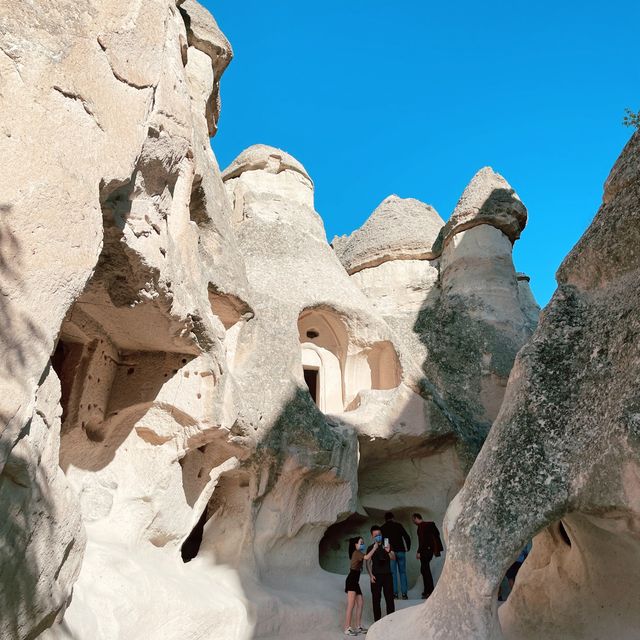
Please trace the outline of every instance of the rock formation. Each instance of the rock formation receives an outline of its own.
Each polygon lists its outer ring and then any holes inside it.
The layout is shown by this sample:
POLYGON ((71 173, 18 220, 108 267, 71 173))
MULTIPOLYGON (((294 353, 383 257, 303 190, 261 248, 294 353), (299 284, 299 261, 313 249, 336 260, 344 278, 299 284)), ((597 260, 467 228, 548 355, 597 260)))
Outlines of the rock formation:
POLYGON ((536 639, 635 638, 640 624, 635 585, 639 559, 638 532, 639 505, 638 442, 640 350, 639 346, 640 134, 634 133, 605 183, 603 202, 593 222, 558 270, 558 287, 533 336, 516 359, 502 408, 460 494, 448 509, 448 556, 442 577, 432 598, 423 606, 385 618, 368 635, 374 640, 390 637, 444 639, 536 639), (498 610, 496 598, 498 583, 525 543, 533 536, 533 548, 506 603, 498 610))
MULTIPOLYGON (((312 629, 317 639, 335 633, 342 608, 347 536, 363 532, 389 508, 408 526, 411 511, 419 510, 441 524, 449 506, 451 556, 437 594, 429 605, 383 621, 373 634, 411 637, 404 620, 437 638, 465 619, 469 637, 499 637, 496 611, 486 595, 526 538, 561 517, 574 549, 613 536, 614 523, 633 557, 632 522, 622 521, 634 494, 632 456, 614 487, 593 496, 608 461, 632 445, 630 433, 603 449, 592 436, 607 415, 633 416, 632 397, 624 395, 635 369, 618 319, 634 312, 633 286, 633 244, 612 248, 604 235, 616 212, 634 229, 625 201, 633 202, 637 163, 633 145, 612 174, 600 222, 562 268, 560 289, 542 327, 520 355, 503 408, 503 396, 515 357, 534 331, 539 311, 524 275, 515 272, 511 248, 526 225, 526 208, 504 178, 485 167, 473 178, 446 224, 430 205, 390 195, 360 229, 329 244, 314 205, 313 182, 302 164, 281 149, 252 145, 221 173, 209 143, 218 126, 220 80, 233 51, 211 16, 194 1, 55 0, 0 7, 1 148, 7 161, 0 205, 0 421, 0 638, 81 640, 296 638, 312 629), (620 383, 588 416, 587 401, 606 374, 620 383), (588 467, 584 488, 561 474, 574 461, 588 467), (562 394, 588 370, 593 377, 576 397, 562 394), (494 428, 454 506, 450 507, 498 414, 494 428)), ((555 620, 528 612, 541 596, 540 575, 531 573, 500 612, 508 637, 535 637, 531 620, 546 630, 555 620)), ((603 569, 604 561, 570 559, 553 526, 537 541, 529 564, 549 573, 548 557, 576 576, 603 569)), ((549 592, 569 610, 575 594, 549 578, 549 592)), ((408 566, 412 586, 418 574, 413 559, 408 566)))
MULTIPOLYGON (((192 503, 214 489, 214 477, 190 488, 179 461, 214 438, 230 444, 239 411, 225 363, 224 328, 209 297, 243 301, 246 279, 230 226, 228 203, 210 147, 208 133, 216 128, 217 83, 232 51, 211 17, 196 4, 156 0, 132 5, 126 2, 32 3, 0 7, 2 81, 2 153, 9 160, 2 187, 1 416, 0 488, 2 557, 0 565, 0 637, 31 638, 61 620, 82 566, 73 604, 94 619, 75 632, 82 637, 141 637, 128 631, 136 616, 113 623, 108 612, 129 596, 136 579, 116 589, 105 575, 95 589, 101 561, 115 574, 138 556, 122 549, 145 543, 153 550, 179 544, 197 520, 192 503), (105 601, 99 588, 119 595, 105 601)), ((73 630, 73 615, 55 628, 73 630)))
POLYGON ((334 239, 333 244, 345 267, 385 319, 401 337, 404 348, 415 366, 410 379, 426 396, 439 393, 461 436, 469 447, 469 460, 473 460, 499 408, 515 354, 534 330, 538 309, 529 290, 520 287, 512 259, 512 246, 526 223, 526 209, 504 178, 485 167, 470 181, 446 226, 432 207, 411 199, 387 198, 360 229, 347 238, 334 239))

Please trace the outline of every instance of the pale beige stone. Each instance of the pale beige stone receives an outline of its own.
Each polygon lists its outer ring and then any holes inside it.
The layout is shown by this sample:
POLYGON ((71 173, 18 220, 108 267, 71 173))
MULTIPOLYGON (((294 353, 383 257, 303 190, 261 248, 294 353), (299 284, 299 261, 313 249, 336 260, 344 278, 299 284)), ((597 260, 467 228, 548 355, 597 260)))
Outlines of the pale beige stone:
POLYGON ((471 463, 501 405, 508 377, 516 354, 534 330, 539 310, 530 291, 519 285, 512 257, 515 228, 521 229, 526 221, 526 209, 504 178, 485 167, 474 176, 446 225, 433 223, 440 219, 430 207, 414 200, 387 199, 361 228, 346 239, 334 240, 334 248, 346 268, 401 340, 405 376, 422 395, 442 399, 447 405, 446 413, 453 429, 469 448, 471 463), (375 245, 388 239, 397 240, 397 253, 389 252, 384 259, 367 261, 367 251, 375 257, 375 245), (361 249, 364 257, 357 268, 352 264, 352 253, 361 249), (415 225, 424 225, 421 233, 414 233, 415 225), (411 247, 411 252, 400 251, 400 246, 411 247))
MULTIPOLYGON (((218 125, 220 78, 232 56, 231 47, 209 13, 194 1, 54 0, 0 7, 0 149, 3 155, 0 250, 0 420, 0 636, 13 639, 178 640, 307 637, 318 640, 335 635, 342 614, 346 535, 362 532, 389 507, 407 524, 411 511, 420 510, 441 524, 499 407, 513 357, 536 323, 536 304, 513 268, 510 249, 525 210, 503 179, 485 171, 474 178, 447 228, 433 208, 414 199, 386 198, 362 229, 330 246, 314 204, 313 182, 301 162, 281 150, 258 144, 246 150, 221 174, 209 142, 218 125)), ((412 594, 420 593, 416 560, 409 561, 412 594)), ((438 577, 444 557, 433 564, 438 577)))
POLYGON ((372 640, 396 636, 406 638, 447 638, 499 640, 583 639, 600 637, 630 639, 637 635, 638 618, 636 577, 640 559, 637 540, 640 490, 637 446, 639 343, 631 337, 638 334, 640 194, 638 189, 640 134, 635 132, 606 180, 604 200, 593 222, 557 271, 558 287, 532 339, 518 354, 498 417, 462 489, 449 508, 446 519, 448 555, 439 584, 427 604, 379 621, 368 634, 372 640), (533 548, 516 579, 515 590, 499 609, 496 601, 499 582, 526 542, 533 537, 533 548))
MULTIPOLYGON (((92 528, 116 542, 168 545, 190 530, 193 511, 185 504, 179 460, 188 449, 203 445, 220 427, 228 432, 235 419, 224 379, 224 327, 211 311, 207 286, 218 278, 199 261, 197 224, 190 217, 194 123, 180 42, 188 40, 184 21, 173 3, 160 1, 145 3, 39 3, 0 8, 2 27, 2 154, 11 161, 3 173, 2 232, 3 293, 1 411, 3 420, 0 501, 19 517, 2 518, 1 636, 15 638, 32 637, 62 617, 81 565, 86 584, 93 585, 96 568, 83 557, 85 534, 80 515, 92 541, 92 528), (193 393, 181 394, 178 377, 185 379, 194 356, 201 359, 193 393), (205 417, 216 405, 217 422, 205 417), (60 438, 60 394, 62 398, 62 442, 60 438), (166 454, 147 455, 163 446, 166 454), (152 469, 163 470, 152 481, 152 469)), ((226 225, 225 213, 210 207, 210 214, 226 225)), ((102 576, 106 587, 118 581, 116 573, 102 576)), ((235 262, 226 248, 216 258, 235 262)), ((95 630, 85 637, 110 637, 95 630)))
POLYGON ((400 198, 394 194, 386 198, 376 209, 361 228, 353 232, 350 236, 333 238, 332 245, 342 263, 350 274, 381 264, 389 260, 403 260, 430 259, 436 256, 431 248, 444 223, 434 208, 413 198, 400 198))

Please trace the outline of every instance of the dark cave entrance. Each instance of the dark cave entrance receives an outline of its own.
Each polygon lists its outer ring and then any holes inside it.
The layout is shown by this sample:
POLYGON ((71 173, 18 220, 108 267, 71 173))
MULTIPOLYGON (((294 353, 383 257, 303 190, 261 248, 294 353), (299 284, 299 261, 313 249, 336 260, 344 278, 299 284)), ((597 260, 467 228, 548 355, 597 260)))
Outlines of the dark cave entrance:
POLYGON ((61 389, 61 404, 62 410, 61 423, 65 422, 69 413, 69 404, 71 396, 77 368, 80 363, 84 349, 84 345, 59 339, 54 352, 51 358, 51 364, 60 381, 61 389))
POLYGON ((205 508, 199 520, 181 546, 181 556, 184 563, 187 563, 197 556, 202 542, 204 527, 207 520, 207 508, 205 508))
POLYGON ((304 367, 304 379, 307 386, 310 394, 315 404, 318 405, 319 372, 317 368, 304 367))

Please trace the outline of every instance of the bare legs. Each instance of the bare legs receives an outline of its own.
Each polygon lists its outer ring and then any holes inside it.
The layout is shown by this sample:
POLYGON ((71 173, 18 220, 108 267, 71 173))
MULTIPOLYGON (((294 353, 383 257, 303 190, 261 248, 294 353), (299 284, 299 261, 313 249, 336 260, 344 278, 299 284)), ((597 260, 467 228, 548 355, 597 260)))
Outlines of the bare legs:
POLYGON ((357 629, 362 626, 362 616, 364 604, 364 600, 362 594, 358 594, 354 591, 347 591, 347 605, 345 619, 345 624, 344 626, 345 630, 351 626, 352 615, 355 611, 355 623, 352 628, 357 629))
POLYGON ((358 594, 355 598, 355 613, 356 621, 355 625, 356 629, 360 628, 362 625, 362 615, 364 603, 363 594, 358 594))
MULTIPOLYGON (((356 603, 357 596, 355 591, 347 591, 347 605, 346 612, 344 630, 348 629, 351 625, 351 619, 353 610, 356 603)), ((357 606, 356 608, 356 615, 357 613, 357 606)), ((359 597, 362 598, 362 596, 359 597)))

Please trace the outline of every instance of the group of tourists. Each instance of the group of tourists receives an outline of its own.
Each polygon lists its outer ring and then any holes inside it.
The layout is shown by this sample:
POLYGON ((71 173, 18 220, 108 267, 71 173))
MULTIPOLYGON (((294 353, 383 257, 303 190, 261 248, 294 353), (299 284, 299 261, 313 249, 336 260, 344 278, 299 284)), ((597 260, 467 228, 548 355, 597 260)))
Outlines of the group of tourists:
MULTIPOLYGON (((386 512, 383 526, 374 525, 370 529, 371 543, 368 547, 362 537, 350 538, 348 551, 350 562, 350 570, 345 582, 345 591, 347 595, 347 604, 344 635, 353 636, 366 633, 367 629, 362 626, 362 616, 364 601, 359 582, 361 572, 364 564, 370 579, 373 611, 375 622, 381 618, 381 599, 384 594, 387 615, 395 611, 394 601, 401 594, 402 599, 407 600, 408 587, 406 569, 406 554, 411 550, 411 537, 402 524, 396 521, 392 512, 386 512)), ((417 528, 418 545, 416 557, 419 561, 424 585, 422 598, 429 598, 434 588, 430 565, 433 556, 440 556, 443 548, 438 529, 433 521, 424 521, 420 513, 413 513, 412 519, 417 528)))

